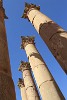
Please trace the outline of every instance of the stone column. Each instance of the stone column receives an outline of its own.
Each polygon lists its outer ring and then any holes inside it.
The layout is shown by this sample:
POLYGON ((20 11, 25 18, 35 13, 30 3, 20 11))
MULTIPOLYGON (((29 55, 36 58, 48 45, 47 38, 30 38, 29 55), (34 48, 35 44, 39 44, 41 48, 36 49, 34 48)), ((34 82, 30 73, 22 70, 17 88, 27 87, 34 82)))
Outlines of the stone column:
POLYGON ((12 78, 10 64, 9 56, 8 51, 8 47, 7 43, 6 32, 5 27, 4 18, 7 19, 7 16, 5 14, 5 9, 3 7, 2 0, 0 0, 0 100, 16 100, 15 93, 14 84, 12 78))
POLYGON ((25 8, 24 13, 22 17, 24 18, 28 18, 28 19, 32 24, 40 35, 44 41, 45 42, 52 53, 61 66, 63 70, 67 73, 67 32, 58 25, 53 21, 45 15, 43 14, 39 11, 40 9, 40 7, 32 4, 29 4, 25 3, 25 8))
POLYGON ((34 39, 34 37, 23 37, 22 35, 22 43, 21 48, 25 49, 26 53, 30 63, 32 70, 33 71, 36 82, 40 91, 41 97, 42 95, 42 100, 64 100, 64 98, 58 87, 55 82, 48 69, 47 68, 47 67, 42 58, 37 50, 35 46, 34 39))
POLYGON ((28 100, 27 97, 26 91, 25 88, 24 81, 20 78, 19 77, 18 86, 20 88, 22 100, 28 100))
POLYGON ((20 66, 19 70, 22 71, 23 75, 24 82, 27 95, 28 100, 40 100, 35 86, 31 73, 30 64, 28 62, 24 62, 22 61, 20 65, 20 66))

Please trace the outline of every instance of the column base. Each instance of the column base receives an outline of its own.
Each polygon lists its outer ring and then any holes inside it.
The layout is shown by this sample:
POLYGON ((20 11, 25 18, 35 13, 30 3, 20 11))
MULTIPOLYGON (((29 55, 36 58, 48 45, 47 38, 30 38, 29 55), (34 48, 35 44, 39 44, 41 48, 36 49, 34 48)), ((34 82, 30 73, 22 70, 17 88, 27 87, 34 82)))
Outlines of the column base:
POLYGON ((11 76, 10 76, 7 74, 3 72, 0 72, 0 100, 16 100, 15 93, 14 84, 12 79, 11 76))

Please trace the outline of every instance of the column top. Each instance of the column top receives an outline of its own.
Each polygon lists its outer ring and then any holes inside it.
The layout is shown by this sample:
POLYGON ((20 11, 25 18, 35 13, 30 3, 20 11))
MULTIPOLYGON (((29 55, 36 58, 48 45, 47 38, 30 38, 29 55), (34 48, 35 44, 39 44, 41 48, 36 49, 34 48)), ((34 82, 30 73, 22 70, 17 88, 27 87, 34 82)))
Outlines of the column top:
POLYGON ((3 4, 3 0, 0 0, 0 8, 3 4))
POLYGON ((28 18, 27 14, 29 10, 31 10, 33 8, 37 10, 40 10, 40 6, 37 6, 31 3, 32 4, 29 4, 25 2, 25 7, 24 12, 21 18, 28 18))
POLYGON ((3 18, 8 19, 8 18, 5 13, 5 9, 3 7, 3 0, 0 0, 0 10, 2 13, 3 14, 0 13, 1 14, 3 18))
POLYGON ((30 68, 30 63, 28 62, 21 61, 19 71, 29 70, 30 68))
POLYGON ((22 49, 23 47, 23 50, 26 46, 26 45, 30 44, 34 44, 35 45, 34 41, 35 37, 33 36, 26 36, 28 37, 21 36, 22 41, 21 48, 22 49))
POLYGON ((21 88, 25 86, 24 83, 23 79, 19 78, 18 85, 19 88, 21 88))

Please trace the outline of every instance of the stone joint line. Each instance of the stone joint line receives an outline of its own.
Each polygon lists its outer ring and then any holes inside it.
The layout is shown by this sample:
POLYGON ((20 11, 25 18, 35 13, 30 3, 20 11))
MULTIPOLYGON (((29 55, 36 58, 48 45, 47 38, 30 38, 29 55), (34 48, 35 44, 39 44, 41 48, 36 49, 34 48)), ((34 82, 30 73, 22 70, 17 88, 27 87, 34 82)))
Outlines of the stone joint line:
POLYGON ((30 86, 26 88, 26 90, 31 87, 34 88, 32 89, 36 91, 34 87, 32 86, 30 86))
POLYGON ((42 83, 39 87, 40 88, 42 84, 47 82, 50 81, 54 81, 52 78, 51 80, 47 80, 42 83))

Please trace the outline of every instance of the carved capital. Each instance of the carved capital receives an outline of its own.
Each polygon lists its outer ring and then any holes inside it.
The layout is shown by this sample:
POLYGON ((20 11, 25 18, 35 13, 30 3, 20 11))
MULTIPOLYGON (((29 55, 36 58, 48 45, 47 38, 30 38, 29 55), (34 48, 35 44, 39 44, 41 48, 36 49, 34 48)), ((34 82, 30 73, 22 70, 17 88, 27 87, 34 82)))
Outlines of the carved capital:
POLYGON ((29 70, 30 68, 30 63, 29 62, 25 62, 21 61, 19 71, 29 70))
POLYGON ((23 50, 26 46, 26 45, 30 44, 34 44, 35 45, 34 41, 35 37, 31 36, 26 36, 28 37, 21 36, 22 41, 21 48, 22 49, 23 47, 23 50))
POLYGON ((18 86, 20 88, 24 87, 24 81, 20 78, 19 77, 18 86))
POLYGON ((31 3, 32 4, 29 4, 25 2, 25 6, 24 13, 23 12, 22 18, 28 18, 27 14, 28 12, 29 11, 33 8, 37 10, 40 10, 40 6, 37 6, 31 3))
POLYGON ((3 7, 3 2, 4 1, 0 0, 0 16, 1 16, 6 19, 8 19, 8 18, 5 13, 5 9, 3 7))

